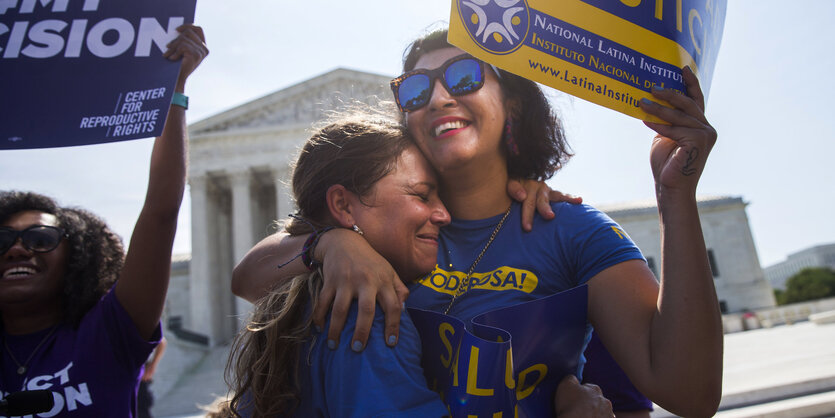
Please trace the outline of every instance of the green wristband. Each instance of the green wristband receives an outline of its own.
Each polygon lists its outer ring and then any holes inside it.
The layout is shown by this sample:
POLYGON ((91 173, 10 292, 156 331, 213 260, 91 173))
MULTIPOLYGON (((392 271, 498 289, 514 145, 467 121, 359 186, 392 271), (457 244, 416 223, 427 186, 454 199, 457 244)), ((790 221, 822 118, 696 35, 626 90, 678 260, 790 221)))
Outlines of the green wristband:
POLYGON ((188 96, 178 92, 174 92, 172 99, 172 105, 175 105, 188 109, 188 104, 189 100, 188 96))

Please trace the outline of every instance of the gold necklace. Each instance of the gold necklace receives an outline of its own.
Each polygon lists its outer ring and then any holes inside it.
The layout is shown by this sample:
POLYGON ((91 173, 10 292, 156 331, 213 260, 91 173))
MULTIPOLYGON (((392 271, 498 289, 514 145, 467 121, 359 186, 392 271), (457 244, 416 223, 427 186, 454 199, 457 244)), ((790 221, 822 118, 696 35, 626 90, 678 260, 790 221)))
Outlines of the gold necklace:
POLYGON ((7 344, 7 338, 3 339, 4 346, 6 350, 10 357, 13 361, 18 367, 17 371, 18 375, 23 375, 27 372, 28 368, 27 369, 28 364, 32 359, 35 354, 38 350, 57 329, 59 325, 55 325, 38 344, 32 351, 29 356, 23 364, 17 361, 17 360, 7 344))
POLYGON ((464 279, 459 284, 443 314, 448 314, 452 306, 459 296, 461 296, 469 290, 469 285, 470 279, 476 267, 492 243, 505 222, 511 211, 513 205, 511 204, 490 236, 486 244, 474 261, 470 267, 464 279))

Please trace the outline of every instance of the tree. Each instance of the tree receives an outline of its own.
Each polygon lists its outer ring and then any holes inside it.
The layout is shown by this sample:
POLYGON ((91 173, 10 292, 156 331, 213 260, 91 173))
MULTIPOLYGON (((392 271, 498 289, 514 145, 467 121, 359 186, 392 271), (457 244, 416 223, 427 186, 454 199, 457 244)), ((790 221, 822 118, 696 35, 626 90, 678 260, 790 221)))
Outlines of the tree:
POLYGON ((820 268, 805 268, 793 276, 788 279, 785 292, 778 296, 781 299, 780 304, 787 304, 819 299, 828 297, 835 296, 835 270, 829 268, 824 267, 820 268))
POLYGON ((777 305, 782 305, 786 304, 785 299, 785 291, 781 289, 775 288, 773 290, 775 298, 777 305))

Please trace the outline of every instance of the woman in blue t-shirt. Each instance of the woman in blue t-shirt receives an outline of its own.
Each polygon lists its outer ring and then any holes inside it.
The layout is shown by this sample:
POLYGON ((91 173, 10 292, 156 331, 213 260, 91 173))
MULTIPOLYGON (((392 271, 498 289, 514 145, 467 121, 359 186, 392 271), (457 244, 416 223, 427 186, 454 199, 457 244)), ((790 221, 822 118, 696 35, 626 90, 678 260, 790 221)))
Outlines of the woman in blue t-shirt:
MULTIPOLYGON (((508 216, 520 210, 504 190, 510 177, 544 180, 557 171, 569 156, 560 123, 537 84, 480 61, 446 42, 446 31, 438 31, 414 42, 405 54, 404 74, 392 81, 392 89, 412 138, 439 175, 441 197, 454 219, 441 232, 438 268, 431 276, 450 279, 446 281, 424 280, 410 288, 409 305, 445 312, 465 320, 485 311, 539 297, 585 283, 589 284, 588 317, 602 341, 638 389, 666 410, 685 416, 713 415, 721 397, 722 357, 722 333, 721 318, 700 225, 695 195, 698 181, 717 136, 704 116, 704 98, 696 75, 687 67, 682 69, 686 93, 656 87, 651 91, 657 102, 643 98, 638 105, 647 113, 667 123, 643 122, 657 134, 651 146, 650 157, 661 224, 662 264, 659 284, 626 234, 605 215, 586 205, 551 204, 557 218, 546 224, 538 217, 529 236, 521 233, 517 216, 508 216), (507 270, 505 266, 540 279, 529 288, 502 285, 491 287, 471 278, 507 270)), ((323 262, 325 282, 314 321, 321 326, 333 300, 328 340, 337 341, 352 299, 359 298, 360 309, 352 345, 361 349, 366 340, 375 298, 392 313, 400 284, 393 269, 364 241, 342 231, 325 233, 311 256, 323 262)), ((270 284, 300 269, 298 264, 279 271, 251 266, 259 263, 256 256, 244 258, 233 279, 233 292, 254 299, 270 284)), ((299 251, 302 240, 275 235, 261 242, 251 254, 274 253, 280 258, 299 251)), ((396 342, 396 315, 387 314, 385 339, 396 342)))
MULTIPOLYGON (((227 379, 234 395, 225 408, 246 416, 336 416, 345 417, 386 416, 440 417, 447 413, 437 394, 428 389, 420 367, 420 340, 406 313, 401 317, 401 344, 394 349, 385 345, 380 335, 367 346, 370 356, 359 355, 348 348, 354 322, 349 320, 345 327, 341 350, 312 330, 311 310, 317 303, 322 284, 321 266, 304 256, 306 264, 312 270, 283 283, 258 302, 249 323, 236 339, 227 369, 227 379)), ((319 129, 304 145, 295 164, 292 181, 294 197, 299 211, 284 226, 290 234, 311 236, 305 247, 314 246, 319 235, 333 228, 342 228, 361 237, 387 259, 403 279, 414 279, 435 267, 439 229, 449 222, 449 215, 439 198, 436 174, 392 114, 387 118, 361 112, 357 109, 319 129)), ((381 310, 374 321, 383 321, 381 310)))

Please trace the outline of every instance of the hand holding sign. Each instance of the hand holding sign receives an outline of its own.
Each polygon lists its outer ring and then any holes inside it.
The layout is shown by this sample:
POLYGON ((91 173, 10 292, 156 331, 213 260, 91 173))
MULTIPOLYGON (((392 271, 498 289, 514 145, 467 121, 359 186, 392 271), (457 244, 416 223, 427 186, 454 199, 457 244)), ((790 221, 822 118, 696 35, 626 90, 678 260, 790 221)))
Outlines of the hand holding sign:
POLYGON ((688 66, 683 71, 687 93, 687 97, 670 89, 653 89, 653 96, 672 104, 674 108, 663 106, 646 99, 641 101, 641 106, 644 111, 672 124, 669 125, 645 121, 646 125, 658 133, 653 142, 651 153, 651 163, 657 189, 667 191, 681 191, 686 196, 694 196, 697 184, 709 153, 717 139, 717 133, 704 116, 704 98, 698 80, 688 66))
POLYGON ((581 384, 574 375, 568 375, 562 380, 558 386, 554 402, 554 408, 558 417, 564 418, 613 417, 612 403, 604 397, 599 386, 591 384, 581 384))
POLYGON ((176 92, 183 92, 186 79, 197 67, 209 53, 202 28, 192 24, 178 27, 179 36, 167 45, 167 49, 163 56, 168 59, 174 61, 182 59, 181 65, 175 89, 176 92))

